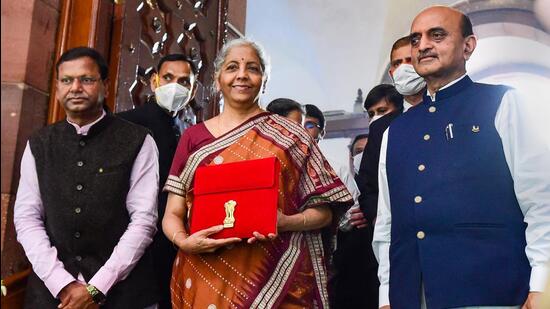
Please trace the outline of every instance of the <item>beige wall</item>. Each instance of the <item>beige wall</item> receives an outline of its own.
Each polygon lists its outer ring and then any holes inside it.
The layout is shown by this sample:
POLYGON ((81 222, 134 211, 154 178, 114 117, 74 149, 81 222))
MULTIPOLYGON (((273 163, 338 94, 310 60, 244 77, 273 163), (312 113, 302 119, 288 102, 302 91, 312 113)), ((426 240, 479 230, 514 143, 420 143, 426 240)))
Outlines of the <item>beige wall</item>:
POLYGON ((16 241, 13 224, 13 202, 19 178, 19 171, 20 159, 29 135, 35 130, 41 127, 46 123, 49 95, 49 89, 55 44, 55 40, 59 17, 61 0, 1 0, 1 7, 1 118, 1 217, 1 254, 2 262, 0 275, 4 278, 27 267, 27 263, 20 246, 16 241))

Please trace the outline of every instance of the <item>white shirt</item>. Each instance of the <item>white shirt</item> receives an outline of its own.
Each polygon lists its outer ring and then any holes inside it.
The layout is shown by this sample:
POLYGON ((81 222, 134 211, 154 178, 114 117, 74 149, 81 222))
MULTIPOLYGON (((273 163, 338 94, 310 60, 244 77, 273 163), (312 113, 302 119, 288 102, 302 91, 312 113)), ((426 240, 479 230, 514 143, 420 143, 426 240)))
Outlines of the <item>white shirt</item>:
POLYGON ((405 100, 403 100, 403 113, 407 112, 410 108, 414 106, 414 105, 405 100))
MULTIPOLYGON (((526 253, 532 269, 530 280, 530 291, 543 291, 548 273, 547 263, 550 259, 550 130, 547 117, 550 113, 544 109, 550 109, 550 105, 536 100, 524 100, 514 89, 505 93, 496 114, 494 124, 501 139, 506 161, 514 181, 514 188, 519 205, 524 216, 524 220, 528 225, 526 231, 526 253)), ((391 235, 391 209, 386 169, 386 158, 388 138, 387 129, 382 138, 378 175, 379 188, 378 211, 373 240, 373 249, 379 264, 378 276, 380 280, 379 299, 379 306, 389 305, 389 254, 391 235)), ((448 87, 462 79, 464 75, 441 89, 448 87)), ((428 91, 431 98, 435 100, 435 93, 432 97, 428 91)))

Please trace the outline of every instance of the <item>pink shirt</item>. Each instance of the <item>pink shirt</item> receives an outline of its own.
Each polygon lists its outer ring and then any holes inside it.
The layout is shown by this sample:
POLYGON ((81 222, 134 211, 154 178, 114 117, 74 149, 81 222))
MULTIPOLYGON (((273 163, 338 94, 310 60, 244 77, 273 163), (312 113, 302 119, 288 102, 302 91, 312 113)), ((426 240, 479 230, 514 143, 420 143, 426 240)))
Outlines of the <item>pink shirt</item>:
MULTIPOLYGON (((126 201, 127 210, 130 216, 130 223, 107 261, 88 282, 106 294, 114 284, 126 278, 151 242, 157 230, 156 223, 158 218, 157 207, 157 200, 159 176, 158 171, 158 150, 152 137, 147 135, 132 168, 130 179, 130 186, 126 201)), ((22 245, 35 273, 44 283, 54 297, 68 284, 76 280, 84 281, 81 274, 76 278, 66 271, 62 262, 58 259, 56 248, 52 246, 46 231, 44 223, 44 209, 42 203, 34 157, 27 142, 21 164, 21 175, 14 210, 14 221, 18 240, 22 245)), ((91 127, 105 116, 104 112, 101 117, 92 123, 81 127, 70 122, 76 129, 78 134, 86 135, 91 127)))

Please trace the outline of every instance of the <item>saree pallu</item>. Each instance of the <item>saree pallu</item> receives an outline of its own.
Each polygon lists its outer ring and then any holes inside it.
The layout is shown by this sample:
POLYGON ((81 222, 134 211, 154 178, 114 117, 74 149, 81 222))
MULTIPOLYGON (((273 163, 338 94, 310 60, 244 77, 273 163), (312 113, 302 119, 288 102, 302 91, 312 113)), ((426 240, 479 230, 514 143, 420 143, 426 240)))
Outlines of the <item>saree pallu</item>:
MULTIPOLYGON (((271 241, 260 241, 253 244, 241 243, 219 249, 213 253, 199 254, 186 254, 180 250, 174 263, 171 283, 172 303, 174 308, 328 308, 327 279, 323 246, 320 231, 280 233, 276 239, 271 241)), ((337 206, 352 204, 352 197, 327 162, 316 145, 301 126, 283 117, 267 113, 263 113, 253 117, 235 129, 190 153, 176 173, 171 172, 165 187, 166 191, 185 196, 188 208, 192 207, 193 194, 192 190, 193 178, 196 168, 202 165, 219 164, 270 157, 277 157, 281 164, 278 207, 287 215, 297 214, 307 208, 323 205, 337 206)))

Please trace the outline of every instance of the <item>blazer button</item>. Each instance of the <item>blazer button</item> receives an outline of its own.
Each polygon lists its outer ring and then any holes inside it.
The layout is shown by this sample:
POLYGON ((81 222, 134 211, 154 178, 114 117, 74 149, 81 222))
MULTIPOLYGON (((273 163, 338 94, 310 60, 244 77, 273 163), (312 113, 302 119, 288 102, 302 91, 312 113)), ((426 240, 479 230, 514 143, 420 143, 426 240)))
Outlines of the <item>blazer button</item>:
POLYGON ((76 187, 77 192, 78 191, 81 191, 83 188, 84 187, 80 184, 79 183, 76 187))
POLYGON ((82 140, 79 142, 80 147, 81 146, 85 146, 86 144, 86 142, 82 140))
POLYGON ((75 232, 74 235, 74 237, 78 239, 79 237, 80 239, 81 234, 79 232, 75 232))
POLYGON ((414 198, 414 202, 418 204, 422 202, 422 198, 421 196, 417 196, 414 198))
POLYGON ((421 240, 425 238, 425 233, 422 231, 418 231, 416 237, 417 235, 417 238, 421 240))
POLYGON ((425 165, 421 164, 418 166, 418 170, 422 172, 423 171, 425 170, 425 165))
POLYGON ((428 110, 430 113, 433 113, 437 110, 435 106, 430 106, 428 110))
POLYGON ((81 260, 82 262, 82 257, 78 255, 75 257, 76 261, 80 262, 81 260))
POLYGON ((425 134, 423 138, 424 138, 425 141, 428 141, 430 139, 430 135, 429 134, 425 134))
POLYGON ((82 167, 84 164, 84 162, 82 161, 78 161, 77 164, 78 167, 82 167))
POLYGON ((80 214, 82 210, 81 209, 80 207, 76 207, 74 210, 76 214, 80 214))

